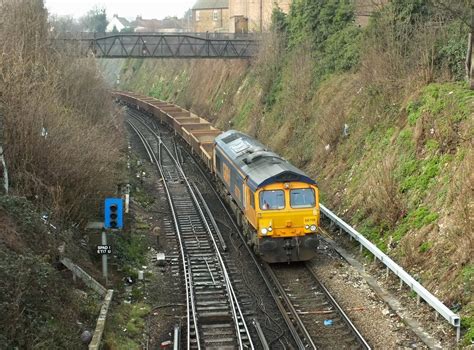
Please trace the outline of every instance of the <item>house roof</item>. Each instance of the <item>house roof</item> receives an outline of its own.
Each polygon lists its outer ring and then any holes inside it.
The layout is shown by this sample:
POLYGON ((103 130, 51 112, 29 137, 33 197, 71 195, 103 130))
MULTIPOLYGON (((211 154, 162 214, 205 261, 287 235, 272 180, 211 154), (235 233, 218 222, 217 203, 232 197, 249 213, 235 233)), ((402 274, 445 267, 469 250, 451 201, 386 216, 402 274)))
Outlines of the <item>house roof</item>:
POLYGON ((120 23, 125 26, 129 26, 130 25, 130 21, 127 20, 127 19, 123 17, 120 17, 117 15, 112 16, 117 19, 120 23))
POLYGON ((273 152, 269 150, 261 143, 245 134, 232 130, 230 130, 216 137, 215 141, 218 147, 248 179, 248 186, 254 191, 261 187, 272 183, 297 181, 312 184, 317 183, 310 178, 302 171, 291 164, 273 152))
POLYGON ((212 9, 220 9, 229 8, 229 0, 197 0, 194 6, 193 5, 193 10, 212 9))
POLYGON ((161 20, 155 19, 144 19, 140 17, 136 17, 138 18, 133 22, 133 26, 135 27, 137 31, 154 31, 168 29, 174 29, 178 30, 183 28, 183 24, 181 20, 175 17, 168 17, 161 20))
POLYGON ((122 17, 117 17, 121 23, 125 25, 129 25, 130 23, 126 18, 122 17))

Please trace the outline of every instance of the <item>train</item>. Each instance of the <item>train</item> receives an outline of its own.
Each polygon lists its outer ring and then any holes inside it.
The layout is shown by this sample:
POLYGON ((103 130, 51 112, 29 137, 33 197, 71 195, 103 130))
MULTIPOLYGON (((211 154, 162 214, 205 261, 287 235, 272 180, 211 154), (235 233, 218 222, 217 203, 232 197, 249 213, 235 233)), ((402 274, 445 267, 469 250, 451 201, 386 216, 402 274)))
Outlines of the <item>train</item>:
POLYGON ((176 105, 153 98, 130 92, 114 91, 113 94, 117 101, 146 114, 158 121, 167 125, 189 145, 191 152, 199 158, 215 179, 220 193, 231 209, 249 244, 262 260, 269 263, 286 263, 311 260, 316 254, 320 235, 319 189, 316 182, 303 172, 250 136, 235 130, 221 131, 206 120, 176 105))

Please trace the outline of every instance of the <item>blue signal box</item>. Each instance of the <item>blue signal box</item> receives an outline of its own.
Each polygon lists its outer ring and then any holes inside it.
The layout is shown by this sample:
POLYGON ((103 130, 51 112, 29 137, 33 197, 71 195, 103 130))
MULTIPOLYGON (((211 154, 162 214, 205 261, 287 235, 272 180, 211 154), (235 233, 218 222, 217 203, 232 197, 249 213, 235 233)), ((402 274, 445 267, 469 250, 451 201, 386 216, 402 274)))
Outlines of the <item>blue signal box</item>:
POLYGON ((119 229, 123 228, 123 202, 121 198, 105 198, 104 222, 104 227, 111 229, 119 229))

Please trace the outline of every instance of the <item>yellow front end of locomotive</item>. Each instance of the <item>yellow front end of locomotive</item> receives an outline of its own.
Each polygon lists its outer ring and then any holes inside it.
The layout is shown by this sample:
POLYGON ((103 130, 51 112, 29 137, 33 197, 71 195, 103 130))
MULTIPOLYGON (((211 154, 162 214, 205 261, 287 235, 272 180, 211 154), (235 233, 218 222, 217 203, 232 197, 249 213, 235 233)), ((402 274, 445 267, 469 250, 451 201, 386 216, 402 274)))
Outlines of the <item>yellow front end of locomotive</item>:
POLYGON ((320 217, 319 208, 319 195, 317 187, 308 183, 292 182, 287 183, 276 183, 263 187, 256 192, 256 211, 258 224, 257 229, 259 238, 266 237, 280 238, 304 236, 310 234, 314 234, 318 231, 320 217))

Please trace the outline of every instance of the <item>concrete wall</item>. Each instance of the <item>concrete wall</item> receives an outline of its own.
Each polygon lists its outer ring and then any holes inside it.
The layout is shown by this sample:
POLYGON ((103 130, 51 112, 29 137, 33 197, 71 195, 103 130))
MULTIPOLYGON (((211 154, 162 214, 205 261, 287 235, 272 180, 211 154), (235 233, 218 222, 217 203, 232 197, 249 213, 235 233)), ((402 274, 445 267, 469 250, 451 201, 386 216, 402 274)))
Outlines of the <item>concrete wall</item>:
POLYGON ((193 9, 193 31, 198 32, 227 32, 229 29, 229 9, 205 9, 197 10, 193 9))

